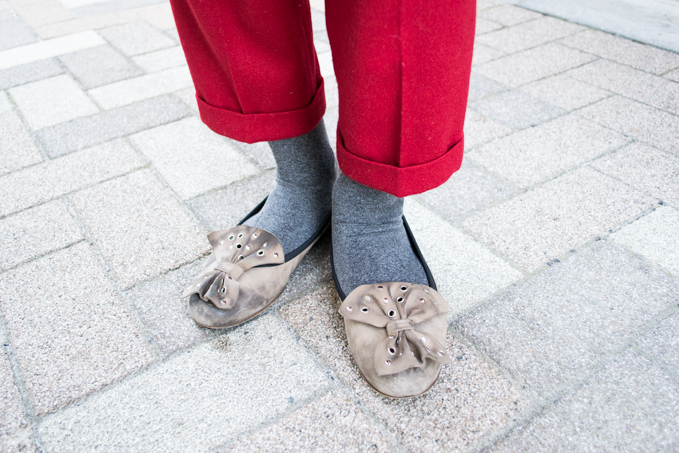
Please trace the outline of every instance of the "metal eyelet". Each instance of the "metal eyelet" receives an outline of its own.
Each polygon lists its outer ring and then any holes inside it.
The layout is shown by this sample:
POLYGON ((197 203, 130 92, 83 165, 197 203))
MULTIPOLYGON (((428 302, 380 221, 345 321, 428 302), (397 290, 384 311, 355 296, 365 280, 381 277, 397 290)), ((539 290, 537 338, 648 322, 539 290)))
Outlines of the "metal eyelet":
POLYGON ((389 303, 389 299, 386 297, 384 298, 383 299, 383 303, 389 303))
POLYGON ((404 300, 405 299, 401 296, 400 295, 397 299, 397 303, 402 303, 404 300))
POLYGON ((244 258, 244 256, 243 255, 239 255, 238 257, 238 261, 243 260, 244 258))
POLYGON ((242 248, 242 244, 241 243, 237 243, 236 246, 237 250, 238 249, 242 248))
POLYGON ((377 288, 377 289, 382 290, 384 287, 382 285, 378 285, 377 288))
POLYGON ((429 291, 426 289, 424 289, 424 292, 427 294, 429 294, 429 291))
POLYGON ((227 238, 231 241, 233 241, 235 237, 233 234, 231 235, 227 238))
POLYGON ((364 296, 364 300, 367 302, 368 302, 372 299, 371 298, 369 295, 365 295, 367 296, 364 296))
POLYGON ((222 287, 220 290, 220 293, 224 294, 226 291, 226 287, 222 287))
POLYGON ((446 353, 442 350, 438 350, 437 353, 439 356, 443 357, 445 354, 446 353))
POLYGON ((345 307, 348 309, 346 310, 350 312, 354 309, 352 308, 354 307, 350 306, 345 307))
POLYGON ((259 236, 258 235, 257 233, 253 233, 251 237, 253 238, 251 239, 255 239, 259 236))
POLYGON ((394 355, 395 355, 396 351, 395 348, 391 347, 389 347, 388 350, 389 354, 394 355))
POLYGON ((262 256, 264 255, 264 251, 263 250, 259 250, 257 253, 258 256, 262 256))
POLYGON ((408 288, 404 285, 400 287, 401 291, 406 291, 407 289, 408 288))
POLYGON ((278 257, 278 253, 274 253, 273 256, 277 258, 278 257))
POLYGON ((425 299, 423 298, 421 298, 419 299, 420 303, 425 303, 425 299))
POLYGON ((421 337, 420 340, 421 342, 426 343, 426 339, 425 337, 421 337))
POLYGON ((366 307, 362 307, 361 310, 364 313, 368 313, 369 309, 366 307))
POLYGON ((243 233, 242 232, 238 234, 238 238, 242 238, 243 237, 243 233))
POLYGON ((385 364, 389 366, 392 363, 391 360, 387 360, 386 359, 385 364))
POLYGON ((395 312, 394 310, 390 310, 388 313, 389 318, 390 317, 394 317, 395 316, 395 312))

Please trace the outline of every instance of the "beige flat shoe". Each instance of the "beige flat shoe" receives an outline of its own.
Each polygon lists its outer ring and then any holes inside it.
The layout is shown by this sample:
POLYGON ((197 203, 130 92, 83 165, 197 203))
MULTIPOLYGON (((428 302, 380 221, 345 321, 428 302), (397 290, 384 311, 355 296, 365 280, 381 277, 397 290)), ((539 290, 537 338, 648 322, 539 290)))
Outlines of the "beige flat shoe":
POLYGON ((271 232, 242 224, 262 209, 265 199, 235 227, 210 233, 208 239, 213 249, 204 269, 183 293, 181 297, 189 297, 189 311, 195 322, 202 326, 215 329, 234 327, 255 317, 271 305, 283 291, 292 273, 304 257, 327 229, 329 225, 329 220, 308 240, 295 250, 286 255, 280 242, 271 232))
POLYGON ((419 396, 432 388, 439 376, 442 365, 452 363, 445 346, 447 327, 446 312, 450 310, 448 304, 437 290, 429 269, 404 218, 404 224, 415 253, 422 263, 429 281, 429 286, 404 282, 379 283, 359 286, 346 296, 334 278, 342 302, 339 311, 344 318, 349 348, 361 374, 376 391, 385 396, 393 398, 403 398, 419 396))

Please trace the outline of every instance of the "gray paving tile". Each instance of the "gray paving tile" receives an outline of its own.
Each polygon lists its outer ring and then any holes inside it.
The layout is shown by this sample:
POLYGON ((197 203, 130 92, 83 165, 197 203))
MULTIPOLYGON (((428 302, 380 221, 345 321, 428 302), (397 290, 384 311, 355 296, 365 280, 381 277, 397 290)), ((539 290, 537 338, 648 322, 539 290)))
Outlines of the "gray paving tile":
POLYGON ((470 314, 455 321, 454 326, 473 344, 485 352, 502 367, 523 382, 535 397, 547 397, 555 389, 567 383, 598 361, 624 344, 640 329, 664 310, 674 305, 679 295, 679 283, 621 248, 604 241, 598 241, 518 286, 495 298, 470 314))
POLYGON ((605 98, 611 96, 611 93, 599 88, 562 74, 537 81, 521 87, 521 90, 537 98, 554 105, 570 111, 576 109, 583 107, 605 98))
POLYGON ((661 74, 675 68, 679 67, 679 55, 651 46, 635 42, 621 37, 595 30, 588 30, 563 39, 560 42, 568 46, 611 60, 634 67, 638 69, 656 74, 661 74))
POLYGON ((65 194, 122 174, 146 164, 131 147, 123 141, 118 140, 110 142, 40 164, 0 177, 0 191, 3 195, 0 199, 0 216, 4 216, 12 213, 53 199, 65 194))
POLYGON ((679 154, 679 117, 647 106, 629 99, 618 96, 614 96, 582 109, 578 113, 586 118, 629 136, 634 137, 662 149, 679 154))
POLYGON ((409 199, 406 204, 405 213, 414 235, 435 279, 439 291, 451 305, 451 315, 469 309, 499 290, 508 286, 523 277, 523 274, 495 255, 472 238, 450 225, 430 210, 409 199))
POLYGON ((505 53, 497 49, 475 42, 474 47, 472 63, 472 69, 475 69, 479 65, 506 55, 505 53))
POLYGON ((497 22, 505 26, 512 26, 524 22, 542 17, 542 14, 512 5, 503 4, 487 9, 483 10, 478 13, 478 17, 497 22))
POLYGON ((142 68, 146 73, 160 71, 178 66, 187 65, 186 60, 181 46, 176 46, 136 56, 132 58, 135 64, 142 68))
POLYGON ((475 33, 477 36, 480 35, 503 28, 503 25, 497 22, 490 20, 484 19, 483 17, 477 16, 476 22, 475 33))
POLYGON ((584 167, 570 172, 508 201, 470 217, 463 223, 463 227, 485 243, 527 270, 532 271, 592 239, 634 218, 650 208, 655 200, 619 182, 588 168, 584 167))
POLYGON ((604 60, 599 60, 568 72, 569 76, 620 94, 633 99, 667 111, 674 114, 679 114, 679 83, 622 65, 604 60))
POLYGON ((444 366, 440 378, 432 390, 424 396, 412 399, 396 400, 379 396, 364 382, 352 360, 347 346, 343 320, 338 312, 339 304, 333 287, 329 286, 288 304, 281 309, 281 315, 313 351, 324 359, 348 386, 360 404, 375 415, 408 451, 449 451, 466 449, 478 439, 494 430, 524 407, 525 401, 516 388, 480 357, 460 343, 454 340, 448 341, 448 350, 455 359, 452 365, 444 366))
POLYGON ((32 138, 17 114, 11 111, 8 111, 4 113, 0 113, 0 136, 4 138, 0 142, 0 155, 2 155, 2 159, 0 159, 0 176, 22 168, 42 161, 42 158, 32 138))
POLYGON ((183 199, 189 199, 213 189, 215 189, 256 174, 260 171, 227 142, 209 129, 196 118, 191 117, 182 120, 138 133, 130 137, 131 142, 147 156, 171 188, 183 199))
POLYGON ((0 288, 4 296, 0 301, 10 339, 28 391, 38 416, 52 412, 137 370, 154 360, 145 342, 107 277, 105 271, 86 243, 80 243, 0 275, 0 288))
POLYGON ((62 201, 54 201, 22 212, 0 220, 0 242, 4 245, 0 256, 0 272, 39 256, 77 242, 82 239, 82 234, 77 224, 62 201))
POLYGON ((261 176, 234 183, 218 191, 205 194, 187 202, 188 205, 208 231, 221 230, 235 225, 273 190, 275 183, 275 172, 268 172, 261 176))
POLYGON ((3 50, 31 43, 38 41, 38 38, 29 26, 19 17, 11 11, 0 11, 0 51, 3 50))
POLYGON ((628 225, 611 235, 611 240, 625 247, 662 267, 675 276, 679 276, 679 211, 670 207, 661 206, 653 212, 628 225))
POLYGON ((191 108, 195 115, 198 113, 198 107, 197 102, 195 96, 195 87, 186 87, 188 88, 181 89, 173 93, 180 99, 187 105, 191 108))
MULTIPOLYGON (((30 450, 30 443, 28 446, 26 440, 30 435, 30 430, 26 419, 20 394, 15 382, 8 356, 7 348, 3 346, 0 352, 0 451, 6 452, 30 450)), ((8 340, 0 333, 0 340, 4 344, 8 344, 8 340)))
POLYGON ((638 346, 645 352, 657 359, 665 366, 672 370, 676 373, 679 372, 679 315, 675 313, 674 315, 664 320, 637 341, 638 346))
POLYGON ((506 91, 484 99, 470 103, 470 107, 479 112, 493 119, 514 129, 523 129, 534 126, 566 113, 566 111, 556 106, 541 101, 523 92, 514 90, 515 91, 506 91))
POLYGON ((145 53, 176 45, 176 43, 169 37, 156 28, 145 22, 137 21, 115 26, 98 31, 104 38, 125 54, 129 56, 145 53))
POLYGON ((665 74, 665 77, 676 82, 679 82, 679 70, 676 70, 669 73, 665 74))
POLYGON ((70 197, 75 207, 119 283, 125 289, 194 260, 206 251, 206 244, 200 239, 203 234, 194 219, 180 204, 149 170, 142 170, 78 192, 70 197))
POLYGON ((628 143, 629 139, 615 132, 588 121, 574 114, 570 114, 538 126, 527 129, 486 144, 470 153, 468 159, 485 167, 523 188, 556 176, 628 143))
POLYGON ((596 168, 609 175, 619 179, 644 192, 674 207, 679 209, 679 156, 671 155, 640 143, 633 143, 613 154, 602 157, 592 164, 596 168))
POLYGON ((342 391, 333 391, 287 416, 275 424, 266 427, 224 448, 219 448, 217 452, 285 452, 302 450, 307 451, 391 451, 395 449, 388 441, 373 425, 372 421, 360 411, 359 407, 350 400, 350 395, 342 391))
POLYGON ((60 75, 51 78, 11 88, 9 92, 24 116, 30 127, 35 130, 50 126, 80 117, 96 113, 100 111, 68 75, 60 75))
MULTIPOLYGON (((592 60, 596 57, 556 43, 550 43, 538 47, 500 58, 478 66, 474 69, 481 74, 512 87, 516 87, 575 68, 592 60)), ((534 20, 526 24, 534 23, 534 20)))
POLYGON ((468 152, 494 139, 505 136, 513 132, 512 129, 489 118, 469 108, 466 113, 464 131, 464 143, 465 151, 468 152))
POLYGON ((63 73, 63 68, 57 63, 55 59, 43 59, 35 62, 13 67, 8 69, 0 70, 0 89, 7 89, 21 84, 28 83, 58 75, 63 73))
POLYGON ((186 66, 181 66, 116 82, 90 90, 89 94, 99 105, 108 110, 176 91, 193 86, 189 71, 186 66))
POLYGON ((130 62, 121 54, 110 45, 102 45, 64 55, 58 58, 69 70, 85 89, 89 89, 143 74, 142 70, 130 62))
POLYGON ((495 81, 479 74, 473 71, 470 78, 470 82, 468 100, 470 102, 477 101, 487 97, 511 89, 503 84, 495 81))
POLYGON ((167 123, 172 122, 191 115, 191 110, 181 102, 169 95, 163 95, 136 103, 82 118, 40 130, 37 134, 45 150, 51 157, 55 157, 118 138, 167 123))
POLYGON ((416 196, 417 200, 430 207, 440 215, 454 223, 460 222, 463 218, 471 213, 482 210, 518 194, 519 190, 513 185, 501 179, 487 171, 482 167, 473 164, 469 159, 465 159, 460 169, 445 183, 437 188, 416 196))
POLYGON ((67 409, 44 421, 40 427, 40 436, 46 448, 67 452, 88 450, 141 452, 154 451, 175 452, 212 450, 263 423, 285 413, 298 401, 304 401, 328 387, 330 379, 314 364, 311 355, 299 346, 284 324, 274 316, 265 315, 185 354, 181 354, 162 364, 90 399, 81 405, 67 409))
POLYGON ((678 445, 679 427, 674 421, 679 417, 679 406, 675 403, 679 397, 679 385, 666 374, 648 361, 632 352, 628 352, 602 370, 596 373, 588 383, 573 393, 561 398, 555 406, 549 409, 525 428, 516 432, 497 449, 501 452, 523 451, 675 451, 678 445))
POLYGON ((224 332, 198 326, 189 315, 187 301, 179 296, 183 291, 199 273, 204 263, 198 261, 167 273, 147 282, 142 283, 125 292, 125 296, 134 306, 143 324, 149 340, 159 348, 162 355, 168 355, 208 339, 212 339, 224 332))
POLYGON ((550 17, 544 16, 537 19, 483 35, 477 38, 478 42, 498 49, 508 53, 513 53, 540 45, 576 33, 585 29, 584 27, 557 19, 550 17))

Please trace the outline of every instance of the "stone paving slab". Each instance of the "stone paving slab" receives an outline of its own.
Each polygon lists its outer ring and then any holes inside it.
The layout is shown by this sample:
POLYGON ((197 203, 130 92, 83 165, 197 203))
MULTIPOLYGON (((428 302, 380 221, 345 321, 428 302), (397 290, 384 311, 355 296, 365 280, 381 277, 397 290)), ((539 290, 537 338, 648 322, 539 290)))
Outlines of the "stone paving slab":
POLYGON ((469 108, 466 113, 464 129, 465 135, 465 150, 468 151, 478 147, 478 146, 497 138, 503 137, 513 132, 512 129, 477 112, 469 108))
POLYGON ((679 67, 679 54, 660 49, 596 30, 587 30, 581 33, 562 39, 560 42, 566 45, 613 61, 631 66, 638 69, 659 75, 679 67))
POLYGON ((679 375, 679 315, 675 314, 662 321, 656 326, 637 341, 638 346, 645 352, 661 362, 664 366, 675 372, 675 377, 679 375))
POLYGON ((89 94, 99 105, 108 110, 175 91, 192 86, 192 81, 187 67, 177 67, 117 82, 90 90, 89 94))
POLYGON ((83 190, 70 196, 75 208, 110 267, 119 284, 125 289, 196 259, 204 253, 207 246, 200 239, 202 233, 195 220, 149 170, 145 169, 83 190))
POLYGON ((42 415, 52 412, 137 370, 154 359, 145 342, 107 277, 106 272, 87 245, 80 243, 0 275, 0 292, 4 295, 0 303, 12 344, 24 378, 26 389, 31 397, 37 414, 42 415))
POLYGON ((647 360, 630 351, 622 355, 593 376, 583 387, 561 398, 554 407, 546 410, 539 418, 523 429, 517 431, 496 449, 501 452, 523 451, 673 451, 678 447, 679 425, 674 422, 679 416, 679 383, 647 360))
POLYGON ((227 142, 214 133, 197 118, 192 117, 141 132, 130 137, 131 142, 150 159, 163 178, 182 199, 189 199, 211 190, 227 185, 258 173, 258 169, 227 142))
POLYGON ((511 89, 503 84, 481 75, 474 70, 472 70, 470 82, 468 101, 471 102, 477 101, 487 97, 511 89))
POLYGON ((134 57, 132 59, 136 65, 140 67, 147 73, 160 71, 178 66, 182 66, 187 64, 183 50, 179 45, 174 47, 166 48, 134 57))
POLYGON ((40 41, 35 43, 0 51, 0 70, 14 67, 57 56, 95 46, 106 44, 100 35, 93 31, 86 31, 52 39, 40 41))
POLYGON ((37 36, 33 32, 18 16, 9 11, 2 11, 0 14, 0 51, 14 47, 32 43, 38 40, 37 36))
POLYGON ((472 69, 475 69, 479 65, 496 59, 507 54, 497 49, 475 42, 474 47, 472 63, 472 69))
POLYGON ((650 209, 655 200, 590 168, 585 167, 572 171, 501 204, 469 217, 462 225, 467 230, 483 242, 528 271, 532 271, 593 239, 597 236, 617 227, 650 209))
POLYGON ((503 51, 507 53, 513 53, 528 49, 585 30, 585 28, 581 26, 563 21, 552 17, 543 16, 539 18, 477 37, 478 42, 503 51))
POLYGON ((159 30, 147 23, 138 21, 112 27, 99 31, 102 36, 126 55, 131 56, 153 51, 168 47, 174 46, 175 42, 159 30))
POLYGON ((475 68, 479 73, 511 87, 516 87, 548 77, 571 69, 591 61, 596 57, 556 43, 550 43, 544 45, 496 59, 487 63, 479 65, 475 68))
POLYGON ((611 235, 611 240, 641 255, 648 260, 659 265, 675 276, 679 276, 679 211, 670 207, 661 206, 653 212, 628 225, 611 235))
POLYGON ((512 26, 524 22, 542 17, 542 15, 533 11, 506 4, 502 4, 492 8, 486 9, 479 12, 477 17, 497 22, 504 26, 512 26))
POLYGON ((469 159, 465 159, 460 169, 455 173, 455 177, 450 179, 442 185, 425 193, 416 196, 417 200, 426 205, 443 217, 454 223, 458 223, 469 214, 484 209, 516 195, 520 192, 518 188, 512 184, 487 171, 482 167, 473 164, 469 159), (452 204, 451 200, 456 200, 452 204))
POLYGON ((3 195, 0 199, 0 216, 4 216, 47 201, 122 174, 143 166, 145 163, 133 149, 125 142, 121 140, 116 140, 20 170, 0 178, 0 191, 3 195))
POLYGON ((234 452, 248 452, 333 451, 337 452, 350 451, 396 451, 382 433, 377 430, 370 419, 360 411, 359 407, 351 401, 350 395, 342 391, 333 391, 294 412, 275 424, 266 427, 226 447, 217 449, 219 453, 234 452))
POLYGON ((556 106, 541 101, 527 94, 520 91, 506 91, 479 101, 471 102, 470 107, 498 122, 517 130, 535 126, 566 113, 566 111, 556 106))
POLYGON ((679 117, 653 108, 635 101, 619 96, 615 96, 603 100, 579 111, 582 116, 626 135, 637 138, 659 148, 679 154, 679 117))
POLYGON ((379 396, 364 381, 350 357, 343 322, 338 312, 339 305, 334 287, 328 286, 282 307, 280 313, 311 349, 325 360, 349 388, 359 403, 374 415, 401 444, 406 451, 452 451, 466 449, 481 437, 514 418, 525 405, 525 401, 516 388, 474 352, 459 342, 450 338, 448 349, 454 359, 452 365, 445 366, 435 387, 427 394, 419 398, 395 400, 379 396))
POLYGON ((80 83, 83 88, 90 89, 129 78, 142 75, 144 72, 138 67, 130 62, 119 52, 109 45, 103 45, 60 56, 59 59, 68 69, 80 83))
POLYGON ((40 206, 23 211, 17 214, 0 220, 0 241, 3 245, 3 253, 0 257, 0 272, 47 253, 65 247, 81 240, 83 236, 78 225, 69 212, 67 206, 61 201, 57 200, 40 206))
POLYGON ((679 282, 631 255, 623 249, 604 241, 599 241, 495 298, 474 312, 455 321, 454 326, 476 346, 485 352, 502 367, 524 383, 535 398, 547 398, 553 391, 581 374, 603 357, 621 347, 636 333, 663 311, 675 305, 679 297, 679 282))
POLYGON ((503 25, 497 22, 490 20, 485 19, 482 17, 477 17, 476 22, 475 35, 477 36, 485 34, 503 28, 503 25))
POLYGON ((626 144, 629 140, 621 135, 584 119, 575 114, 570 114, 546 123, 491 142, 469 153, 469 160, 485 167, 520 187, 525 188, 537 183, 554 177, 626 144))
POLYGON ((78 118, 68 122, 40 130, 37 134, 45 150, 50 157, 55 157, 105 142, 144 130, 181 119, 192 114, 191 110, 180 101, 169 95, 163 95, 99 113, 90 116, 78 118))
POLYGON ((24 411, 19 390, 16 385, 8 355, 8 349, 9 343, 4 334, 0 333, 0 340, 3 346, 0 352, 0 451, 5 452, 29 450, 29 446, 25 442, 25 432, 30 430, 24 411))
POLYGON ((523 274, 492 253, 470 237, 446 223, 443 219, 413 200, 408 199, 404 211, 414 235, 436 281, 439 291, 450 304, 452 313, 463 311, 475 305, 497 291, 522 278, 523 274))
POLYGON ((18 115, 12 111, 6 111, 0 114, 0 135, 3 139, 0 142, 0 155, 2 155, 2 159, 0 159, 0 176, 20 169, 27 166, 41 162, 42 158, 34 141, 18 115))
POLYGON ((610 96, 612 93, 562 74, 540 80, 521 87, 521 91, 525 92, 546 102, 570 111, 583 107, 610 96))
POLYGON ((599 60, 568 72, 568 76, 572 77, 617 93, 635 100, 669 112, 675 115, 679 114, 679 83, 619 64, 604 60, 599 60))
POLYGON ((99 109, 77 85, 69 75, 60 75, 55 77, 31 83, 10 89, 9 93, 16 103, 31 128, 35 130, 50 126, 80 117, 97 113, 99 109))
POLYGON ((202 451, 215 448, 260 425, 295 408, 299 404, 328 388, 330 381, 324 372, 316 366, 309 352, 299 346, 284 324, 274 316, 268 315, 255 320, 187 353, 181 354, 80 404, 44 420, 40 426, 41 439, 47 449, 66 452, 87 450, 140 452, 157 451, 169 452, 202 451))
POLYGON ((13 67, 8 69, 0 70, 0 89, 4 89, 11 88, 15 86, 58 75, 64 72, 62 67, 57 63, 55 59, 45 59, 42 60, 13 67))
POLYGON ((609 175, 619 179, 640 190, 674 207, 679 209, 679 156, 672 155, 640 143, 633 143, 616 152, 603 157, 594 162, 592 166, 609 175))

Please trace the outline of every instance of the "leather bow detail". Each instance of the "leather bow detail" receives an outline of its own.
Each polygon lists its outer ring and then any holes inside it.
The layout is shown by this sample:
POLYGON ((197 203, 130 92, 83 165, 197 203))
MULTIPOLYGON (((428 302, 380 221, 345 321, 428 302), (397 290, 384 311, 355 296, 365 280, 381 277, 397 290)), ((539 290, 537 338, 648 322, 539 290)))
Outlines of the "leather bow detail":
POLYGON ((426 322, 436 316, 443 314, 449 310, 447 302, 436 290, 424 285, 396 282, 373 285, 363 285, 351 292, 340 306, 340 314, 350 320, 367 324, 379 328, 384 328, 384 338, 376 346, 374 356, 375 371, 381 376, 398 373, 411 368, 418 368, 424 366, 426 358, 447 365, 451 360, 445 348, 437 338, 426 332, 426 322))
POLYGON ((255 266, 284 264, 285 260, 284 252, 279 240, 272 234, 264 230, 244 225, 240 225, 229 229, 212 232, 207 236, 213 250, 205 267, 201 273, 183 293, 181 297, 187 297, 196 292, 202 300, 213 303, 217 308, 228 310, 233 307, 240 293, 240 286, 238 280, 243 273, 255 266))

